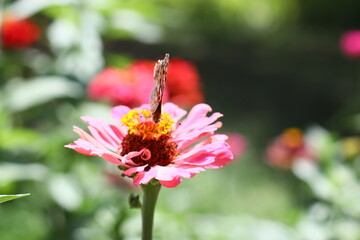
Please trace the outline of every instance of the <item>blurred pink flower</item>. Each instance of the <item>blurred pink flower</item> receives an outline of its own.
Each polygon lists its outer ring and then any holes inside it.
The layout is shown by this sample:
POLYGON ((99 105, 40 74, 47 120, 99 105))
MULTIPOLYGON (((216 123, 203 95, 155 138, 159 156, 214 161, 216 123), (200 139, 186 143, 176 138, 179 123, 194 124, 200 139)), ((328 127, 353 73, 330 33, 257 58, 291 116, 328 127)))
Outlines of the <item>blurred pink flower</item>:
POLYGON ((227 141, 230 147, 230 149, 234 156, 234 158, 238 158, 242 156, 244 154, 247 147, 247 142, 244 136, 241 135, 237 133, 229 133, 225 135, 229 136, 227 141))
POLYGON ((175 187, 182 181, 181 177, 190 178, 196 174, 207 169, 223 167, 232 160, 233 156, 226 141, 227 136, 213 133, 222 126, 220 122, 214 122, 223 115, 217 112, 208 117, 207 113, 211 111, 211 106, 204 104, 199 104, 193 107, 184 120, 180 121, 186 115, 186 111, 171 103, 163 104, 163 111, 159 123, 154 123, 151 119, 151 113, 148 105, 143 105, 139 108, 131 109, 125 106, 118 106, 112 109, 112 116, 116 123, 115 125, 109 124, 101 119, 82 117, 89 125, 90 134, 75 126, 74 131, 81 137, 74 142, 65 146, 85 155, 99 156, 110 162, 118 165, 124 170, 123 174, 132 178, 135 185, 146 184, 153 179, 158 180, 164 187, 175 187))
POLYGON ((35 42, 40 38, 41 32, 39 26, 35 24, 31 21, 27 19, 20 19, 13 16, 9 14, 5 14, 0 31, 1 39, 2 44, 5 48, 18 49, 26 47, 35 42))
POLYGON ((343 53, 347 56, 352 58, 356 58, 360 57, 360 30, 351 30, 353 31, 349 31, 343 35, 340 41, 340 46, 343 53))
POLYGON ((139 103, 137 96, 133 91, 135 85, 137 85, 133 76, 129 72, 115 68, 116 67, 109 67, 104 70, 97 75, 88 86, 87 91, 90 98, 94 100, 103 100, 115 105, 120 102, 125 105, 132 106, 139 103))
MULTIPOLYGON (((153 71, 154 61, 139 60, 132 63, 127 69, 118 69, 113 67, 105 69, 94 78, 89 85, 87 91, 90 98, 94 100, 103 100, 115 105, 125 105, 131 107, 137 106, 148 102, 148 96, 143 92, 151 92, 153 85, 153 71)), ((201 87, 200 78, 195 65, 190 62, 178 58, 170 59, 169 71, 168 69, 167 82, 163 98, 164 102, 168 100, 183 107, 190 107, 195 105, 204 101, 204 97, 200 88, 201 87)))
POLYGON ((278 167, 286 169, 291 168, 294 162, 298 159, 315 160, 315 155, 305 141, 304 137, 301 130, 297 128, 288 128, 267 147, 266 154, 266 159, 269 164, 278 167))

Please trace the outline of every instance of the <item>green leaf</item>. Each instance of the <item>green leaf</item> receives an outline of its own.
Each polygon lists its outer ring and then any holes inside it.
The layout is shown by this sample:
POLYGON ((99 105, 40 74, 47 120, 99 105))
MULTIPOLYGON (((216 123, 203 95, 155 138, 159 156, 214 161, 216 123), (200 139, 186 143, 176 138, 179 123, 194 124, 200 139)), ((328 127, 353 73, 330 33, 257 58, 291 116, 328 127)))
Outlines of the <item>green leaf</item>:
POLYGON ((0 203, 1 203, 15 199, 23 197, 28 196, 31 194, 29 193, 25 193, 27 194, 23 194, 9 195, 0 195, 0 203))
POLYGON ((43 104, 54 99, 59 98, 67 97, 76 98, 83 94, 83 90, 81 85, 66 78, 58 76, 43 76, 30 79, 26 81, 23 79, 13 79, 5 86, 4 91, 0 93, 3 94, 4 99, 1 99, 4 103, 6 107, 13 111, 22 111, 37 105, 43 104))

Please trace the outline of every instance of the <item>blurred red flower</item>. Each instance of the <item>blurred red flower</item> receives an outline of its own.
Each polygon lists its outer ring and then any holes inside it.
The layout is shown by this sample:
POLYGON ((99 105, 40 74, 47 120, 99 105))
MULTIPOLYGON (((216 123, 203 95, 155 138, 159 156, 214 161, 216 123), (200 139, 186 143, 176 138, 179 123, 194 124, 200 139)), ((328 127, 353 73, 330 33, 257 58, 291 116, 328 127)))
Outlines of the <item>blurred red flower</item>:
POLYGON ((26 47, 35 42, 40 38, 41 32, 39 26, 35 24, 31 21, 27 19, 18 19, 12 16, 6 15, 3 20, 1 28, 1 40, 2 44, 5 48, 16 49, 22 48, 26 47))
POLYGON ((287 169, 291 168, 294 162, 298 159, 315 160, 315 155, 307 144, 301 130, 297 128, 288 128, 269 145, 266 151, 266 159, 269 164, 278 167, 282 168, 287 169))
POLYGON ((170 97, 170 101, 171 101, 181 106, 185 106, 189 107, 204 101, 204 97, 202 91, 200 90, 201 86, 200 76, 195 65, 191 62, 179 58, 175 58, 170 60, 167 81, 167 85, 169 92, 170 97))
MULTIPOLYGON (((128 72, 130 72, 134 79, 135 84, 133 86, 134 90, 133 91, 136 96, 137 100, 137 103, 132 106, 137 106, 137 105, 149 103, 149 100, 150 94, 154 85, 154 80, 153 76, 154 66, 155 62, 142 60, 138 60, 138 61, 133 62, 128 69, 128 72)), ((169 97, 168 90, 169 89, 165 88, 163 98, 163 102, 168 101, 169 97)), ((168 82, 168 76, 167 78, 167 84, 168 82)))
POLYGON ((342 37, 340 41, 340 46, 343 53, 348 57, 355 58, 360 57, 360 30, 353 30, 345 33, 342 37))
MULTIPOLYGON (((154 85, 153 74, 154 61, 139 60, 134 62, 127 69, 118 69, 113 67, 107 68, 97 75, 91 82, 88 87, 88 96, 94 100, 103 100, 115 105, 123 104, 132 107, 149 102, 149 94, 143 94, 151 92, 154 85)), ((164 94, 163 101, 171 101, 183 107, 190 107, 202 102, 204 98, 200 89, 201 85, 199 75, 195 65, 192 63, 178 58, 170 59, 170 62, 167 77, 167 81, 164 94)))
POLYGON ((130 72, 123 70, 118 69, 114 67, 110 67, 105 69, 101 72, 92 80, 87 89, 88 95, 91 99, 96 100, 103 100, 108 102, 114 105, 123 104, 129 106, 138 104, 137 96, 133 91, 136 84, 134 76, 130 72))

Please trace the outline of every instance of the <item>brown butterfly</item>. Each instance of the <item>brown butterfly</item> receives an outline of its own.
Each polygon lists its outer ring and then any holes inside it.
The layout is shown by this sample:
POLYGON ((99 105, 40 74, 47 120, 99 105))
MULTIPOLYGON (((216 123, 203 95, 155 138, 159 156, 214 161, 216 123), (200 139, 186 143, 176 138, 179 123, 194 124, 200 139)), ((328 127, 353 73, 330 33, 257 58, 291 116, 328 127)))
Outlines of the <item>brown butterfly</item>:
POLYGON ((168 69, 169 59, 169 54, 166 54, 164 59, 162 60, 157 60, 159 61, 155 64, 154 71, 154 76, 155 84, 153 89, 152 90, 150 100, 150 109, 152 114, 152 118, 155 123, 158 123, 161 115, 161 111, 162 99, 165 85, 166 81, 166 77, 168 69))

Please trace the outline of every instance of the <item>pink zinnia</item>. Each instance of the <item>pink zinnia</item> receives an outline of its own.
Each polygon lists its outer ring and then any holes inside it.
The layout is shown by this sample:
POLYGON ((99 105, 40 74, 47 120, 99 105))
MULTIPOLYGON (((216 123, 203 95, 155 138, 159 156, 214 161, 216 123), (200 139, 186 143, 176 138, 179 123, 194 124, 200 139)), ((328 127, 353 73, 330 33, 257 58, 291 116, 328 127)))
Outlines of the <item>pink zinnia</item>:
MULTIPOLYGON (((94 100, 103 100, 108 102, 113 105, 125 105, 131 107, 138 106, 148 102, 148 95, 143 92, 151 92, 153 85, 153 70, 154 62, 145 60, 137 60, 128 67, 123 69, 119 69, 114 67, 108 67, 98 74, 90 83, 87 90, 88 96, 94 100)), ((178 58, 170 59, 170 64, 167 76, 163 99, 164 102, 168 100, 182 107, 191 107, 204 101, 204 97, 201 88, 201 81, 196 66, 191 62, 178 58)))
MULTIPOLYGON (((153 81, 151 81, 153 77, 153 70, 150 69, 150 63, 153 67, 154 64, 150 62, 146 65, 139 62, 139 65, 137 62, 126 69, 119 69, 115 67, 109 67, 105 69, 97 75, 93 79, 88 86, 87 91, 89 97, 94 100, 101 101, 105 101, 115 106, 118 105, 125 105, 131 107, 140 105, 148 101, 148 97, 146 92, 151 92, 153 85, 153 81)), ((167 100, 169 92, 165 91, 163 99, 167 100)))
POLYGON ((131 72, 113 67, 108 67, 98 74, 90 83, 87 89, 88 94, 91 99, 96 100, 103 100, 115 105, 121 104, 129 106, 139 105, 143 103, 143 101, 140 101, 137 94, 135 86, 141 87, 143 85, 138 83, 131 72))
MULTIPOLYGON (((204 101, 204 97, 201 88, 201 81, 196 66, 192 62, 177 58, 172 58, 170 62, 166 80, 165 94, 164 99, 170 101, 183 107, 190 107, 195 105, 204 101)), ((147 96, 143 94, 143 92, 150 91, 152 87, 152 83, 153 75, 153 67, 154 63, 151 61, 139 60, 136 61, 130 66, 129 71, 133 73, 137 83, 136 89, 140 89, 140 91, 135 91, 139 96, 141 103, 145 103, 148 101, 147 96)))
POLYGON ((195 105, 184 119, 186 111, 171 103, 165 103, 163 107, 163 112, 158 123, 154 123, 151 119, 151 113, 147 104, 134 109, 124 106, 118 106, 112 109, 112 117, 115 121, 114 125, 108 123, 101 119, 86 117, 81 118, 89 124, 90 134, 75 126, 74 130, 80 137, 77 141, 65 146, 85 155, 99 156, 123 169, 123 174, 132 178, 135 184, 146 184, 153 179, 158 180, 164 187, 175 187, 180 184, 183 178, 191 178, 197 173, 213 168, 221 168, 231 161, 233 156, 226 141, 227 136, 213 133, 221 127, 221 122, 215 122, 223 115, 216 112, 210 116, 206 116, 211 110, 210 105, 202 104, 195 105))
POLYGON ((291 168, 294 162, 299 159, 316 160, 315 155, 310 147, 305 140, 303 134, 301 130, 297 128, 288 128, 270 144, 266 151, 266 159, 269 164, 278 167, 282 168, 287 169, 291 168))
POLYGON ((360 57, 360 30, 353 30, 348 32, 343 35, 340 41, 340 46, 343 53, 347 56, 352 58, 356 58, 360 57))

